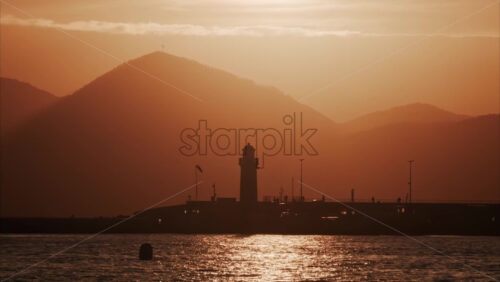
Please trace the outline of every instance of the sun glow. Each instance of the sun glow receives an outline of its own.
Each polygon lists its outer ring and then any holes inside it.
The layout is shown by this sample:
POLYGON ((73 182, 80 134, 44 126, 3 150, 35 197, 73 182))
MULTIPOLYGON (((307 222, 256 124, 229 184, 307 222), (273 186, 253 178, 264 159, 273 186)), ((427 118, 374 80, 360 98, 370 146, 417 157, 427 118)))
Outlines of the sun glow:
MULTIPOLYGON (((307 1, 301 0, 238 0, 237 3, 255 5, 286 5, 303 3, 307 3, 307 1)), ((229 1, 234 3, 236 1, 229 1)))

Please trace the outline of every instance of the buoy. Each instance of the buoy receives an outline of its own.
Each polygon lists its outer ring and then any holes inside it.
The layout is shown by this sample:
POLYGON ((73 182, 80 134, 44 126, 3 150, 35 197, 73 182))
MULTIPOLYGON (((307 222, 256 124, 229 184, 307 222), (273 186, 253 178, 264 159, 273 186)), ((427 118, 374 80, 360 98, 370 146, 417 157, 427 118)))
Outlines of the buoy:
POLYGON ((145 243, 141 245, 139 253, 139 259, 142 260, 152 260, 153 256, 153 248, 150 243, 145 243))

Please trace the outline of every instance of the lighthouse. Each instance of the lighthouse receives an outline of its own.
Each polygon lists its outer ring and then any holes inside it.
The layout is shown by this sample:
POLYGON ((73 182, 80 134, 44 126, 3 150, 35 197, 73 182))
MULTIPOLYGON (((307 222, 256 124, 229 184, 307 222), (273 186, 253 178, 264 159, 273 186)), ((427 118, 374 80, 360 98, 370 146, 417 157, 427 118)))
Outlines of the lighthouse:
POLYGON ((251 206, 257 203, 257 180, 258 158, 255 157, 255 149, 248 143, 243 149, 242 156, 239 160, 239 164, 241 168, 240 183, 240 201, 243 206, 251 206))

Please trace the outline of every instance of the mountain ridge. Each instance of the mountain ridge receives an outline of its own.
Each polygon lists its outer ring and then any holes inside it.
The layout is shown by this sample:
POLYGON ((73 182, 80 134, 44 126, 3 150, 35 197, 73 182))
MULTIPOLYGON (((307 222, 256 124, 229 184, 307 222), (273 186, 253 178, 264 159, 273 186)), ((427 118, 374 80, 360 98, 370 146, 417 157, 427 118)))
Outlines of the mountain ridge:
POLYGON ((420 123, 443 122, 454 122, 467 119, 471 117, 466 115, 458 114, 445 110, 430 104, 417 102, 398 106, 383 110, 372 112, 353 119, 342 124, 344 132, 349 133, 357 132, 380 127, 396 123, 420 123))
MULTIPOLYGON (((467 119, 461 122, 443 122, 394 124, 352 134, 338 134, 338 124, 276 90, 220 73, 177 59, 160 62, 154 56, 145 61, 138 60, 135 64, 152 74, 192 93, 200 93, 205 102, 201 103, 134 69, 126 66, 116 68, 84 86, 72 95, 64 98, 22 127, 11 140, 2 144, 2 215, 15 216, 92 216, 126 214, 150 205, 193 184, 193 169, 196 164, 203 167, 202 183, 199 188, 203 199, 208 199, 211 184, 217 184, 217 194, 223 196, 238 196, 239 177, 238 155, 218 156, 214 154, 187 156, 180 153, 180 132, 187 128, 197 128, 199 120, 206 120, 210 129, 272 128, 280 130, 291 127, 282 122, 286 114, 303 113, 303 129, 312 128, 319 130, 311 141, 319 153, 315 156, 301 155, 286 156, 281 154, 265 157, 265 169, 259 170, 259 197, 277 194, 280 187, 287 187, 293 175, 298 180, 299 158, 304 158, 304 182, 331 195, 341 198, 355 188, 357 197, 383 199, 403 197, 407 190, 407 159, 415 159, 415 198, 456 199, 480 200, 487 198, 500 199, 498 174, 495 170, 500 169, 498 149, 500 117, 496 116, 467 119)), ((165 205, 183 202, 188 198, 186 193, 165 205)), ((305 196, 309 199, 319 196, 306 189, 305 196)))
POLYGON ((23 124, 60 100, 60 98, 44 90, 42 90, 28 83, 13 79, 4 77, 0 77, 1 123, 1 131, 3 136, 9 135, 23 124))

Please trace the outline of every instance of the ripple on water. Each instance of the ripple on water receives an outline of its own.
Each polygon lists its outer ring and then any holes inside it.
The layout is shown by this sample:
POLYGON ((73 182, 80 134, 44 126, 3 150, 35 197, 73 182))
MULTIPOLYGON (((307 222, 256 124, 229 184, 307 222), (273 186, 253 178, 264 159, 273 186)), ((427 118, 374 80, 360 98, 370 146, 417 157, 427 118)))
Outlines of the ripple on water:
MULTIPOLYGON (((351 236, 279 235, 187 235, 165 234, 141 235, 123 234, 101 235, 35 267, 19 276, 20 279, 63 280, 91 279, 108 280, 206 280, 214 279, 233 280, 364 280, 380 279, 385 280, 456 280, 485 279, 482 275, 469 269, 460 263, 436 254, 432 251, 406 238, 397 236, 351 236), (139 246, 146 241, 155 247, 153 261, 142 261, 137 259, 139 246)), ((0 277, 7 277, 83 239, 86 235, 0 235, 0 277)), ((469 265, 500 280, 500 237, 425 236, 421 235, 418 239, 469 265)))

